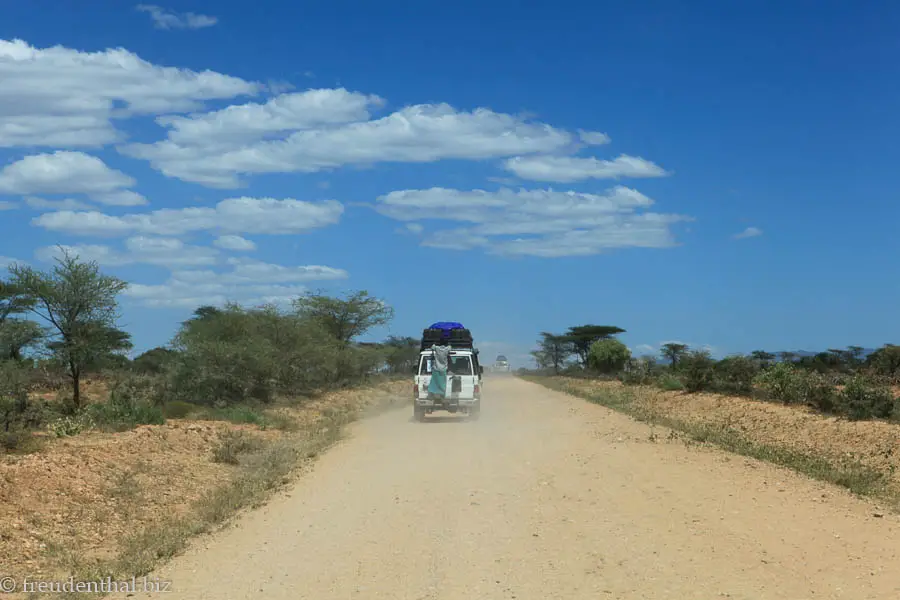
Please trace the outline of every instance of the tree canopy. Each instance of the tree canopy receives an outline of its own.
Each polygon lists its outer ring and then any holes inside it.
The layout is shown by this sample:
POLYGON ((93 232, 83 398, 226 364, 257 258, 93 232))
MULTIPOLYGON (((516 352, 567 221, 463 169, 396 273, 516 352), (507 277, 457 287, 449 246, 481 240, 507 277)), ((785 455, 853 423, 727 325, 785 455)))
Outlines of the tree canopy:
POLYGON ((12 287, 28 299, 27 308, 50 324, 53 339, 48 346, 60 360, 66 364, 73 384, 73 400, 76 406, 81 406, 80 381, 83 369, 102 355, 125 348, 130 343, 128 334, 115 328, 117 317, 117 296, 128 286, 123 280, 101 273, 96 262, 82 262, 63 248, 61 256, 52 270, 44 272, 25 265, 12 265, 10 269, 12 287))
POLYGON ((592 344, 601 339, 608 339, 618 334, 626 332, 625 330, 617 326, 588 324, 570 327, 562 337, 566 342, 571 344, 572 350, 579 358, 582 365, 586 365, 588 360, 588 355, 592 344))
POLYGON ((312 319, 320 323, 338 340, 345 344, 375 327, 389 323, 394 315, 393 308, 387 305, 381 300, 372 296, 364 289, 353 293, 344 298, 333 297, 320 293, 310 293, 296 299, 293 304, 298 315, 312 319))

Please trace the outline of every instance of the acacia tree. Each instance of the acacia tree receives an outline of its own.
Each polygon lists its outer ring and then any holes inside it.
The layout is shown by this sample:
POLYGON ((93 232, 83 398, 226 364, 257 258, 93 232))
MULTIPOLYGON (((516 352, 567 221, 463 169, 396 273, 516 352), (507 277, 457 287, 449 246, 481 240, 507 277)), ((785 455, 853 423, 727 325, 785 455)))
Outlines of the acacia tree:
POLYGON ((576 326, 570 327, 562 337, 571 344, 573 352, 578 356, 580 361, 583 366, 587 366, 591 345, 600 340, 605 339, 609 339, 620 333, 624 333, 625 330, 615 326, 601 325, 589 325, 576 326))
POLYGON ((662 357, 669 360, 673 369, 676 369, 680 360, 688 352, 688 346, 685 344, 674 342, 665 343, 661 348, 660 353, 662 357))
POLYGON ((355 338, 375 327, 389 323, 395 314, 392 308, 379 299, 369 295, 368 291, 362 290, 353 293, 343 299, 319 293, 310 293, 294 300, 293 304, 298 316, 309 318, 322 324, 341 344, 348 345, 355 338))
POLYGON ((42 339, 44 332, 38 324, 32 321, 15 317, 28 311, 33 304, 33 299, 25 295, 19 287, 11 283, 0 280, 0 359, 20 360, 24 348, 35 344, 42 339))
POLYGON ((62 257, 57 258, 57 266, 47 272, 38 271, 31 267, 17 264, 10 267, 13 285, 32 301, 29 310, 49 322, 54 339, 50 345, 53 352, 65 365, 72 381, 73 401, 76 407, 81 407, 80 384, 83 369, 99 357, 120 349, 127 335, 115 328, 118 312, 117 295, 126 289, 127 283, 115 277, 102 274, 96 261, 82 262, 61 247, 62 257))
POLYGON ((797 353, 792 351, 783 351, 778 353, 779 357, 782 362, 793 363, 797 357, 797 353))
POLYGON ((385 351, 385 359, 389 370, 393 373, 408 373, 414 368, 418 360, 420 348, 420 344, 419 340, 413 337, 405 337, 389 336, 385 341, 383 345, 385 351))
POLYGON ((847 347, 846 353, 847 359, 850 365, 855 368, 862 364, 863 360, 863 356, 865 349, 860 346, 852 345, 847 347))
POLYGON ((574 351, 572 342, 564 335, 558 335, 547 332, 542 332, 539 342, 539 348, 531 353, 540 368, 553 368, 555 373, 558 374, 561 368, 573 353, 574 351))
POLYGON ((766 351, 762 350, 756 350, 751 353, 751 358, 757 361, 761 368, 767 368, 775 357, 775 355, 766 351))
POLYGON ((900 372, 900 345, 890 344, 886 344, 869 355, 866 362, 870 365, 877 374, 890 377, 896 377, 900 372))

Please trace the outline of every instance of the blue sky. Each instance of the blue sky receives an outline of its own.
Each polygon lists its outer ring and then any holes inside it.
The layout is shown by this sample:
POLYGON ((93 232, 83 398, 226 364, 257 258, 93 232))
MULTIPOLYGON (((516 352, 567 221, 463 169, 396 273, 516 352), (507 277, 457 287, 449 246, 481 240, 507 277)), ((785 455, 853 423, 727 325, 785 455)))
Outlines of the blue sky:
POLYGON ((771 2, 495 3, 327 2, 176 2, 150 7, 106 0, 78 10, 73 3, 35 1, 3 5, 0 29, 0 261, 20 260, 49 268, 54 245, 67 245, 133 284, 123 299, 123 326, 133 333, 138 351, 165 343, 198 302, 285 302, 306 288, 338 292, 365 288, 396 307, 389 333, 415 335, 436 319, 465 322, 488 353, 504 353, 521 364, 540 330, 560 331, 579 323, 615 324, 628 330, 621 338, 638 352, 650 352, 669 339, 713 347, 716 353, 879 345, 900 340, 894 309, 898 300, 895 167, 900 120, 900 6, 886 2, 771 2))

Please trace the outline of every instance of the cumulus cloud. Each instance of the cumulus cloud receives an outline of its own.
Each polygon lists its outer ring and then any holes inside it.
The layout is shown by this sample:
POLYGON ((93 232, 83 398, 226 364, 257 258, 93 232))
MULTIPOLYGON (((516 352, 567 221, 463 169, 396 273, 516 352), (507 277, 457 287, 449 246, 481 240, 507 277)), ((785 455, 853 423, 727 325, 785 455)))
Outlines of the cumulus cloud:
MULTIPOLYGON (((36 48, 19 39, 0 42, 0 104, 0 147, 91 147, 115 143, 122 154, 145 160, 165 175, 214 188, 236 188, 244 185, 243 177, 268 173, 307 173, 387 162, 425 163, 449 159, 470 160, 511 159, 506 167, 521 177, 544 181, 573 181, 592 178, 661 176, 661 169, 647 160, 623 155, 611 161, 568 156, 580 147, 610 144, 610 137, 601 131, 565 131, 526 117, 480 108, 465 111, 443 103, 409 105, 374 119, 372 112, 386 105, 381 97, 342 89, 312 89, 300 92, 284 91, 284 85, 265 85, 211 71, 201 72, 152 64, 121 48, 88 53, 64 47, 36 48), (113 122, 137 115, 154 115, 167 134, 165 139, 149 143, 128 143, 113 122), (257 96, 264 92, 277 93, 273 98, 206 111, 205 102, 257 96)), ((191 26, 190 15, 178 15, 152 4, 139 7, 168 27, 191 26)), ((108 204, 131 205, 139 203, 139 195, 123 190, 94 200, 108 204)), ((195 15, 194 24, 210 24, 209 18, 195 15)))
POLYGON ((184 307, 191 308, 202 305, 222 305, 229 301, 239 302, 243 304, 286 303, 307 291, 304 282, 345 279, 348 275, 346 271, 324 266, 291 266, 277 265, 254 260, 233 258, 228 261, 230 271, 220 272, 209 270, 176 270, 165 283, 157 285, 132 284, 124 294, 144 305, 154 307, 184 307))
POLYGON ((104 245, 67 245, 43 247, 36 250, 35 255, 39 260, 50 262, 62 255, 62 250, 66 250, 72 255, 78 255, 82 260, 95 261, 102 266, 119 266, 133 264, 148 264, 171 267, 180 266, 202 266, 213 265, 218 262, 219 252, 213 248, 185 244, 179 239, 158 237, 137 236, 126 239, 123 252, 104 245))
POLYGON ((660 177, 670 175, 664 169, 653 163, 642 158, 629 156, 624 154, 612 160, 603 160, 591 158, 563 156, 547 156, 515 157, 505 161, 504 167, 522 179, 535 181, 567 183, 589 179, 643 178, 660 177))
POLYGON ((589 145, 605 145, 611 143, 611 138, 606 134, 601 132, 597 132, 578 130, 579 137, 582 143, 589 145))
MULTIPOLYGON (((224 119, 226 115, 195 115, 189 119, 200 122, 195 125, 184 119, 163 121, 174 128, 167 139, 153 144, 128 144, 119 149, 127 155, 147 160, 156 168, 168 176, 213 187, 232 188, 242 185, 239 175, 267 173, 317 172, 347 165, 364 165, 386 162, 424 163, 447 159, 479 160, 540 152, 555 152, 571 146, 574 142, 573 134, 544 124, 527 122, 518 117, 483 109, 461 112, 446 104, 409 106, 378 119, 312 129, 301 129, 288 118, 264 119, 259 127, 248 125, 245 118, 224 119), (206 132, 211 123, 216 123, 217 132, 214 143, 207 143, 206 132), (280 133, 282 139, 262 139, 260 128, 271 134, 280 133), (227 140, 233 147, 222 147, 222 140, 227 140), (276 130, 288 124, 292 130, 276 130)), ((258 106, 242 107, 240 114, 268 113, 258 106)), ((369 97, 367 104, 376 103, 369 97)))
POLYGON ((44 214, 32 220, 34 224, 49 230, 81 235, 115 236, 137 234, 175 236, 198 231, 210 231, 228 234, 251 233, 276 235, 281 234, 296 234, 337 223, 343 212, 343 205, 336 201, 309 202, 292 199, 253 198, 241 197, 223 200, 214 207, 192 207, 180 209, 162 209, 146 213, 134 213, 121 216, 112 216, 96 211, 62 211, 44 214))
POLYGON ((0 147, 94 147, 121 141, 123 137, 112 124, 113 119, 139 115, 150 115, 201 110, 204 102, 258 94, 264 88, 261 84, 209 71, 200 72, 154 65, 126 50, 119 48, 96 52, 84 52, 60 46, 36 48, 21 40, 0 40, 0 143, 0 147))
POLYGON ((377 96, 351 92, 341 89, 318 89, 279 95, 264 103, 251 103, 230 106, 225 109, 183 117, 179 116, 166 116, 157 118, 157 123, 170 129, 169 140, 177 144, 211 146, 215 148, 240 148, 244 143, 261 139, 284 132, 365 120, 370 116, 369 109, 383 106, 384 100, 377 96))
POLYGON ((0 172, 0 194, 15 195, 40 194, 84 194, 98 202, 110 205, 127 206, 141 205, 147 202, 143 196, 127 189, 136 183, 133 178, 119 171, 111 169, 98 158, 81 152, 65 151, 27 156, 3 168, 0 172))
POLYGON ((0 211, 14 210, 18 208, 18 204, 8 201, 0 201, 0 211))
POLYGON ((25 204, 30 208, 37 210, 87 210, 91 208, 89 204, 70 198, 60 199, 56 200, 33 196, 25 197, 25 204))
POLYGON ((756 227, 748 227, 743 231, 733 236, 734 239, 742 239, 756 237, 760 236, 763 234, 762 230, 756 227))
POLYGON ((637 211, 650 207, 654 201, 637 191, 623 186, 616 186, 603 195, 548 190, 518 190, 502 189, 496 192, 481 190, 464 191, 444 188, 395 191, 378 198, 375 207, 378 212, 393 219, 408 222, 430 219, 463 222, 468 225, 460 228, 438 230, 424 239, 423 244, 435 247, 460 250, 481 247, 492 253, 511 255, 530 255, 547 257, 589 255, 615 248, 632 247, 663 248, 675 244, 670 228, 673 223, 691 219, 686 216, 637 211))
POLYGON ((237 235, 223 235, 225 236, 220 236, 213 242, 217 247, 228 250, 237 251, 251 251, 256 249, 256 244, 250 240, 237 235))
POLYGON ((168 10, 156 5, 140 4, 136 6, 136 10, 149 14, 156 28, 165 30, 174 29, 199 29, 214 26, 219 20, 215 17, 190 12, 184 13, 178 13, 168 10))

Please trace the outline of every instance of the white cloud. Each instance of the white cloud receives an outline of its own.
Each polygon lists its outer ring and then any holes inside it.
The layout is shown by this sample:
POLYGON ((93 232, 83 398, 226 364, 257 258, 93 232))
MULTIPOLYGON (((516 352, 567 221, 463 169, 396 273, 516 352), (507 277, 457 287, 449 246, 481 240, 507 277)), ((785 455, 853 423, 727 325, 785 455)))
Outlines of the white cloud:
POLYGON ((174 236, 197 231, 210 231, 226 233, 295 234, 337 223, 343 211, 343 205, 336 201, 309 202, 292 199, 253 198, 242 197, 223 200, 214 207, 194 207, 179 209, 163 209, 147 213, 136 213, 119 216, 113 216, 95 211, 82 212, 64 211, 45 214, 33 219, 33 223, 46 229, 82 235, 125 235, 136 233, 155 235, 174 236))
POLYGON ((396 191, 377 198, 376 210, 385 216, 405 222, 433 219, 466 222, 468 227, 440 230, 430 234, 423 244, 434 247, 463 250, 480 247, 497 254, 553 257, 596 254, 612 248, 635 247, 661 248, 675 245, 669 227, 674 223, 691 219, 683 216, 636 211, 653 205, 653 201, 636 190, 618 185, 603 195, 549 190, 518 190, 502 189, 496 192, 481 190, 464 191, 442 188, 396 191))
POLYGON ((27 156, 3 168, 0 172, 0 194, 14 195, 37 194, 84 194, 100 203, 122 206, 133 206, 147 203, 142 195, 126 189, 136 183, 133 178, 119 171, 111 169, 98 158, 81 152, 65 151, 27 156))
POLYGON ((47 199, 34 196, 25 197, 25 202, 28 207, 38 210, 86 210, 91 208, 91 206, 82 202, 71 198, 67 198, 56 200, 47 199))
POLYGON ((188 12, 186 13, 176 13, 155 5, 140 4, 136 6, 136 10, 150 14, 156 28, 165 30, 174 29, 199 29, 214 26, 219 20, 215 17, 188 12))
POLYGON ((256 244, 253 242, 247 239, 237 235, 225 235, 219 237, 213 242, 217 247, 228 250, 239 251, 251 251, 256 249, 256 244))
POLYGON ((0 147, 94 147, 121 141, 123 136, 113 127, 112 120, 142 114, 150 115, 203 109, 202 101, 257 94, 264 88, 261 84, 209 71, 200 72, 154 65, 126 50, 119 48, 96 52, 85 52, 60 46, 36 48, 21 40, 0 40, 0 143, 0 147))
POLYGON ((8 201, 0 201, 0 211, 14 210, 19 208, 18 204, 8 201))
POLYGON ((385 101, 380 98, 340 89, 316 89, 276 96, 265 103, 251 103, 230 106, 224 109, 203 114, 196 114, 188 117, 168 116, 157 118, 157 124, 170 128, 169 140, 177 144, 222 147, 236 149, 249 141, 254 142, 278 133, 365 120, 369 119, 369 109, 382 106, 385 101))
MULTIPOLYGON (((281 139, 263 140, 258 129, 248 125, 244 118, 226 120, 208 115, 192 116, 202 124, 190 127, 186 120, 166 121, 177 125, 167 140, 152 144, 130 144, 119 149, 127 155, 148 160, 157 169, 169 176, 213 187, 231 188, 242 185, 238 175, 266 173, 316 172, 348 165, 367 165, 382 162, 424 163, 447 159, 477 160, 540 152, 559 151, 575 143, 572 134, 543 124, 526 122, 517 117, 484 109, 461 112, 446 104, 408 106, 383 118, 322 128, 293 131, 281 139), (242 146, 224 151, 220 144, 208 144, 195 132, 204 131, 210 122, 221 123, 217 139, 244 140, 242 146)), ((280 127, 290 123, 291 119, 281 118, 269 120, 259 127, 280 127)), ((262 108, 254 107, 248 113, 260 112, 262 108)))
POLYGON ((585 158, 562 156, 549 156, 515 157, 504 162, 505 168, 521 178, 527 180, 551 182, 573 182, 588 179, 615 179, 623 177, 638 178, 661 177, 670 174, 659 166, 642 158, 625 155, 621 155, 611 161, 592 158, 585 158))
POLYGON ((207 266, 217 264, 219 253, 213 248, 185 244, 180 240, 168 238, 136 236, 125 240, 125 251, 118 251, 106 245, 84 245, 43 247, 36 250, 35 255, 39 260, 49 262, 62 255, 60 248, 67 250, 71 254, 79 256, 83 260, 94 261, 103 266, 119 266, 133 264, 148 264, 171 267, 180 266, 207 266))
POLYGON ((302 283, 319 280, 334 280, 345 279, 348 275, 344 270, 321 266, 284 266, 246 259, 230 259, 231 270, 224 273, 207 270, 189 270, 175 271, 165 284, 154 285, 132 284, 124 294, 147 306, 158 307, 186 307, 191 308, 202 305, 221 305, 231 300, 245 304, 286 303, 308 290, 302 283))
POLYGON ((420 234, 424 232, 424 228, 421 224, 417 223, 406 223, 406 229, 410 232, 414 234, 420 234))
POLYGON ((587 145, 605 145, 610 143, 611 141, 610 137, 606 134, 601 132, 592 132, 590 131, 578 130, 579 137, 582 142, 587 145))
POLYGON ((747 238, 756 237, 762 235, 763 233, 761 229, 754 227, 749 227, 743 231, 734 235, 733 238, 736 239, 743 239, 747 238))

